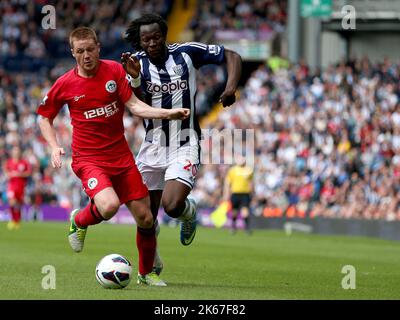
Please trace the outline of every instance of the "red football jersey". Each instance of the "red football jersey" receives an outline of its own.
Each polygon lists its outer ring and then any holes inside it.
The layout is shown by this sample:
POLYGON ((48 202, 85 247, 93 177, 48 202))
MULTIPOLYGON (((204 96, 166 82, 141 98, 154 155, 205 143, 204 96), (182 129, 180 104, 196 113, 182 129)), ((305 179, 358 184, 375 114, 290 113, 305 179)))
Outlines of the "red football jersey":
MULTIPOLYGON (((31 168, 28 162, 22 159, 19 160, 9 159, 6 162, 5 166, 8 173, 12 173, 14 172, 21 173, 25 173, 30 172, 31 168)), ((21 177, 13 177, 9 179, 9 183, 8 188, 13 190, 17 190, 25 188, 26 184, 27 178, 21 177)))
POLYGON ((76 67, 57 79, 39 107, 37 113, 51 119, 55 118, 62 106, 68 104, 73 129, 72 138, 72 156, 74 160, 82 160, 94 162, 111 163, 118 166, 118 160, 122 159, 124 155, 132 154, 124 135, 123 118, 125 103, 132 96, 132 91, 126 78, 126 74, 122 66, 118 62, 107 60, 100 60, 98 69, 94 77, 86 78, 80 76, 76 67))

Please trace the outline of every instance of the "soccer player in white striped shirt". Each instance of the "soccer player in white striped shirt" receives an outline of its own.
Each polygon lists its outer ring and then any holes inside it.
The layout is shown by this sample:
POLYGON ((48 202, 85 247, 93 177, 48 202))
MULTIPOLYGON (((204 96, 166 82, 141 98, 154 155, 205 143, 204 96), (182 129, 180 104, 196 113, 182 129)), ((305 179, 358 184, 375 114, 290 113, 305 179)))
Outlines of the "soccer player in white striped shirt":
MULTIPOLYGON (((166 214, 181 221, 181 229, 180 238, 182 245, 189 245, 193 241, 196 230, 196 204, 194 200, 188 197, 194 185, 194 181, 200 162, 200 128, 195 109, 196 81, 196 70, 207 64, 226 64, 227 72, 227 80, 225 89, 219 98, 224 107, 232 105, 235 101, 235 93, 240 78, 242 63, 240 55, 219 45, 211 45, 195 42, 168 44, 166 42, 168 27, 164 19, 156 14, 146 14, 131 22, 126 32, 126 37, 136 52, 135 54, 123 53, 121 59, 122 64, 130 78, 131 84, 137 96, 142 98, 148 104, 156 108, 176 108, 184 106, 191 109, 191 115, 188 119, 181 121, 155 120, 144 120, 146 135, 136 158, 138 167, 149 190, 153 216, 156 217, 161 202, 166 214)), ((163 266, 157 250, 154 264, 155 270, 159 275, 163 266)))

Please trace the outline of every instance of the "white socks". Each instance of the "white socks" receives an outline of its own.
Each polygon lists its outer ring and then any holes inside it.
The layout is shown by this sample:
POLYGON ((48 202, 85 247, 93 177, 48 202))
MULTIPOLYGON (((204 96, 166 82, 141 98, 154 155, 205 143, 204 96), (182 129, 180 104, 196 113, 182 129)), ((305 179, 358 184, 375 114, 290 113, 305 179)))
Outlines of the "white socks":
POLYGON ((193 208, 189 200, 187 199, 185 199, 185 208, 182 214, 178 218, 178 220, 182 221, 186 221, 192 218, 193 214, 193 208))

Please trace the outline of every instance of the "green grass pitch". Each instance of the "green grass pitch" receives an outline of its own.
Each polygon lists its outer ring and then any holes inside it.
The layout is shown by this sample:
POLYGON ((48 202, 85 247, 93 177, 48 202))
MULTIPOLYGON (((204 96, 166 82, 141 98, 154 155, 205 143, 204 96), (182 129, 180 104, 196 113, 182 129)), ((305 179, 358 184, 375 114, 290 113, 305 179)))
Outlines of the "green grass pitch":
POLYGON ((24 223, 19 231, 8 231, 4 222, 0 226, 0 299, 130 299, 134 300, 203 299, 243 300, 292 299, 400 299, 400 242, 357 237, 309 235, 294 233, 290 237, 279 231, 257 230, 250 236, 242 232, 232 236, 227 229, 199 228, 195 240, 191 246, 185 247, 179 243, 179 229, 162 226, 159 244, 165 266, 162 276, 169 286, 161 288, 137 286, 135 277, 126 288, 121 290, 103 289, 96 281, 94 271, 97 262, 105 255, 112 253, 122 254, 132 261, 134 276, 137 272, 137 252, 135 242, 135 225, 122 225, 102 224, 89 228, 83 253, 72 253, 67 240, 68 223, 24 223), (41 285, 43 277, 42 267, 46 265, 53 265, 56 271, 56 290, 44 290, 41 285), (344 276, 341 272, 344 265, 353 265, 356 270, 356 289, 344 290, 341 285, 344 276))

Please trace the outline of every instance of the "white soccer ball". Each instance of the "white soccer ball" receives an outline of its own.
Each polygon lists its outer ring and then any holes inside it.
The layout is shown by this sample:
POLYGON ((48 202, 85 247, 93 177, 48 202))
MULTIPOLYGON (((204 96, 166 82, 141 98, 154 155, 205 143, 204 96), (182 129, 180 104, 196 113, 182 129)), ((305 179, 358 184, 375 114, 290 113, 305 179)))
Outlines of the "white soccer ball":
POLYGON ((101 259, 97 265, 95 270, 96 278, 100 285, 105 288, 110 289, 120 289, 126 287, 129 283, 131 279, 132 273, 132 268, 131 264, 128 259, 121 255, 117 254, 109 254, 101 259))

